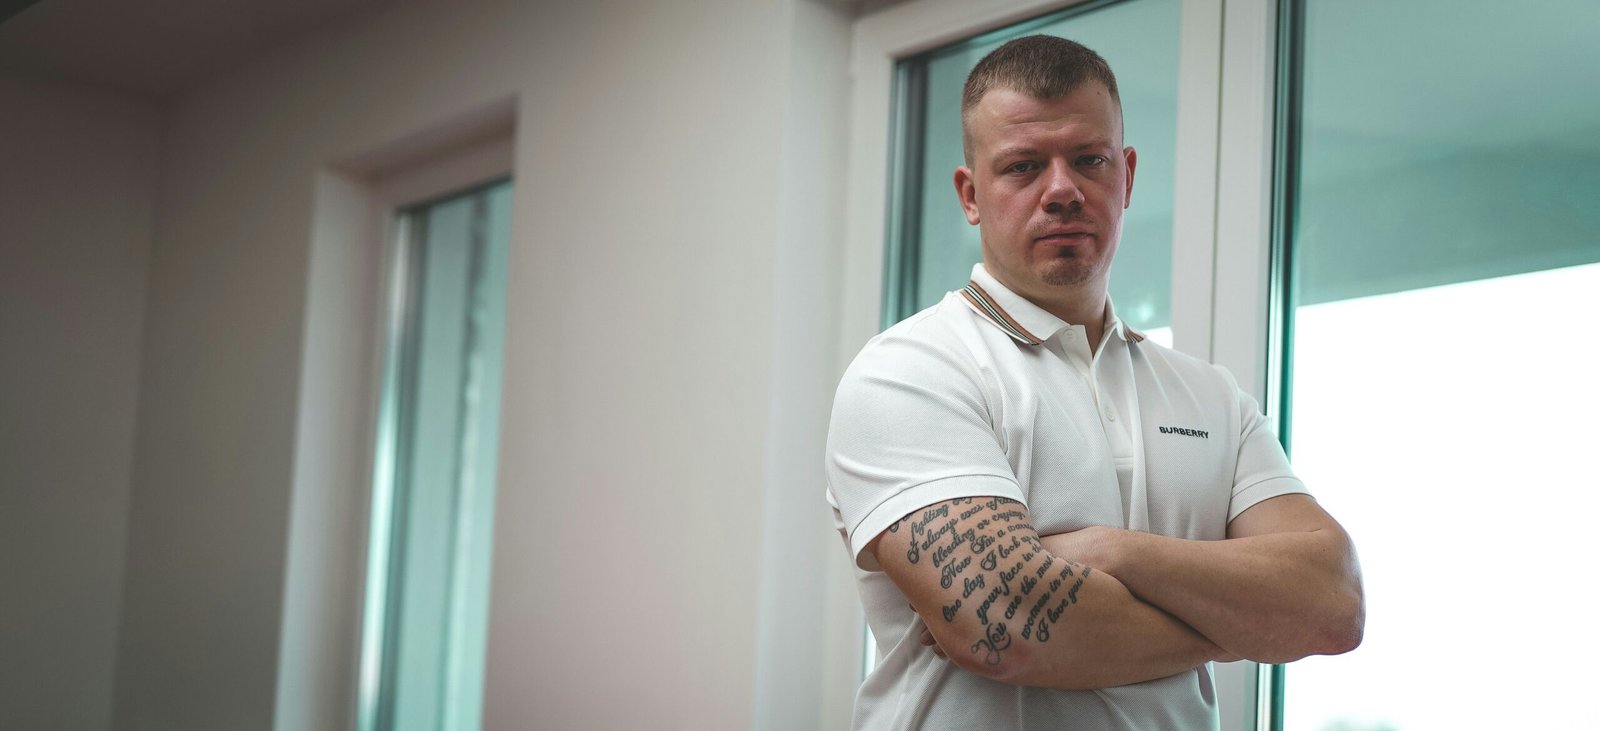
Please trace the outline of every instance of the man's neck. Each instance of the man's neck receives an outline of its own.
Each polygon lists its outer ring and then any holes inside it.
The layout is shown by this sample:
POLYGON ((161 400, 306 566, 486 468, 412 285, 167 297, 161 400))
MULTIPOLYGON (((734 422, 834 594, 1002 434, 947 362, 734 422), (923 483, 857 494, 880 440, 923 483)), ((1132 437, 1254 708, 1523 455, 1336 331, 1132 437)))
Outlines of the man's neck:
MULTIPOLYGON (((1011 283, 995 278, 1014 293, 1069 324, 1083 325, 1091 352, 1096 352, 1104 334, 1106 304, 1108 300, 1105 281, 1086 282, 1077 287, 1055 287, 1044 293, 1024 292, 1011 283)), ((994 277, 994 271, 985 264, 985 269, 994 277)))
POLYGON ((1029 299, 1042 308, 1068 323, 1083 326, 1091 353, 1096 353, 1104 335, 1106 296, 1104 289, 1100 289, 1097 293, 1075 298, 1066 298, 1045 302, 1029 299))

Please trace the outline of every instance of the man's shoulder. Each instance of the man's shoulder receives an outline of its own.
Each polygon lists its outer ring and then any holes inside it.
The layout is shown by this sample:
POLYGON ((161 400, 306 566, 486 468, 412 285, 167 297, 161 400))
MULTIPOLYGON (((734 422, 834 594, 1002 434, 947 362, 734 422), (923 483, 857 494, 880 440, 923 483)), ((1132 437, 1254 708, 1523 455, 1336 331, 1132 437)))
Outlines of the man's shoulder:
POLYGON ((970 320, 967 309, 961 303, 960 299, 952 292, 945 294, 939 301, 891 325, 876 336, 873 340, 899 338, 930 340, 938 340, 951 337, 957 328, 970 320))
POLYGON ((953 352, 969 352, 975 344, 972 335, 973 315, 958 297, 948 294, 938 302, 892 325, 871 338, 861 349, 858 360, 864 357, 925 358, 953 352))
POLYGON ((1223 383, 1230 386, 1234 385, 1233 377, 1225 368, 1193 355, 1155 342, 1145 337, 1136 347, 1136 351, 1164 376, 1173 377, 1188 381, 1192 379, 1223 383))
POLYGON ((1137 343, 1137 352, 1152 360, 1158 360, 1169 364, 1175 367, 1190 368, 1209 368, 1212 364, 1200 358, 1183 351, 1177 350, 1154 340, 1147 336, 1143 336, 1137 343))
POLYGON ((948 295, 939 302, 900 321, 869 339, 858 352, 845 372, 840 385, 889 382, 941 390, 948 387, 967 389, 981 379, 982 364, 990 360, 982 334, 974 325, 974 316, 959 297, 948 295))

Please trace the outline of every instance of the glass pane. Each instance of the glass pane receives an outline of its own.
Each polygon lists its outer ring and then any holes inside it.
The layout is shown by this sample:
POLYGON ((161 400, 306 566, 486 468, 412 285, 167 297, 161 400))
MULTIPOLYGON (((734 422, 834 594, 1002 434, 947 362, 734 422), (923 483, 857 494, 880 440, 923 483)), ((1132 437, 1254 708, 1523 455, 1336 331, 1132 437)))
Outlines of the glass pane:
POLYGON ((361 725, 363 729, 475 729, 479 726, 487 612, 494 485, 496 472, 511 184, 503 183, 401 212, 389 350, 375 490, 361 725))
POLYGON ((1092 11, 1027 23, 931 54, 925 62, 925 87, 917 90, 925 101, 926 114, 919 147, 910 156, 923 162, 908 190, 918 211, 907 231, 916 249, 913 271, 903 286, 915 288, 914 304, 901 317, 936 303, 947 292, 965 285, 973 264, 981 260, 979 233, 963 216, 951 178, 962 161, 960 98, 966 76, 983 56, 1013 38, 1040 32, 1079 41, 1105 57, 1116 75, 1125 117, 1125 143, 1138 149, 1139 157, 1132 207, 1125 212, 1123 237, 1115 258, 1110 287, 1119 317, 1170 345, 1171 240, 1176 136, 1179 20, 1180 0, 1129 0, 1092 11))
POLYGON ((1368 616, 1365 644, 1347 656, 1303 660, 1287 668, 1285 726, 1290 731, 1549 728, 1592 728, 1590 659, 1600 653, 1600 630, 1591 617, 1600 590, 1582 579, 1580 560, 1600 554, 1600 538, 1587 525, 1600 504, 1600 476, 1591 465, 1593 414, 1600 410, 1600 382, 1592 373, 1600 350, 1591 320, 1600 309, 1600 220, 1600 95, 1584 92, 1600 74, 1592 33, 1600 24, 1600 6, 1589 2, 1506 3, 1488 0, 1307 0, 1303 5, 1300 134, 1291 222, 1293 300, 1291 426, 1295 467, 1357 542, 1366 581, 1368 616))
POLYGON ((1592 617, 1600 589, 1580 579, 1579 557, 1600 556, 1600 539, 1590 526, 1600 506, 1600 480, 1588 458, 1595 442, 1589 423, 1600 406, 1600 383, 1592 374, 1600 352, 1591 320, 1600 309, 1600 265, 1587 265, 1306 306, 1298 308, 1293 427, 1296 468, 1354 537, 1364 566, 1369 616, 1364 645, 1345 657, 1308 659, 1287 668, 1286 727, 1292 730, 1581 728, 1593 723, 1594 711, 1584 699, 1594 680, 1590 659, 1600 653, 1600 636, 1592 617), (1538 353, 1546 343, 1563 343, 1559 358, 1538 353))

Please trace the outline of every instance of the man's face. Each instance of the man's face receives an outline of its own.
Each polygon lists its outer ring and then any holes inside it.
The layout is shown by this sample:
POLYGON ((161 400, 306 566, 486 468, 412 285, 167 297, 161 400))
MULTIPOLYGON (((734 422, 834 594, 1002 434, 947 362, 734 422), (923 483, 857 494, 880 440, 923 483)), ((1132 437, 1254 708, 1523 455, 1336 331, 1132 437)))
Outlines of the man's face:
POLYGON ((991 274, 1012 291, 1040 303, 1104 291, 1121 231, 1123 210, 1130 204, 1136 158, 1134 149, 1122 147, 1120 107, 1103 84, 1089 81, 1068 94, 1043 101, 1004 86, 989 90, 969 113, 967 125, 973 159, 955 172, 955 182, 968 222, 980 226, 984 262, 991 274))

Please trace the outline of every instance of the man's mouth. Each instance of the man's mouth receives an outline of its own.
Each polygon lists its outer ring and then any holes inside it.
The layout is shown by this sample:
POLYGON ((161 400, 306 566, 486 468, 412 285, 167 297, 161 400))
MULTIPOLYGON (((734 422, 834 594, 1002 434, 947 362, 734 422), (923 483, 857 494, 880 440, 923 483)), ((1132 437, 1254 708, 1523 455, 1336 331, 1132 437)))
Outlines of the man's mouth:
POLYGON ((1092 222, 1077 216, 1072 216, 1064 219, 1042 222, 1042 226, 1038 228, 1035 240, 1041 243, 1061 245, 1072 245, 1094 237, 1092 222))
POLYGON ((1051 232, 1037 238, 1036 241, 1047 243, 1072 244, 1087 240, 1093 237, 1089 231, 1063 231, 1061 232, 1051 232))

